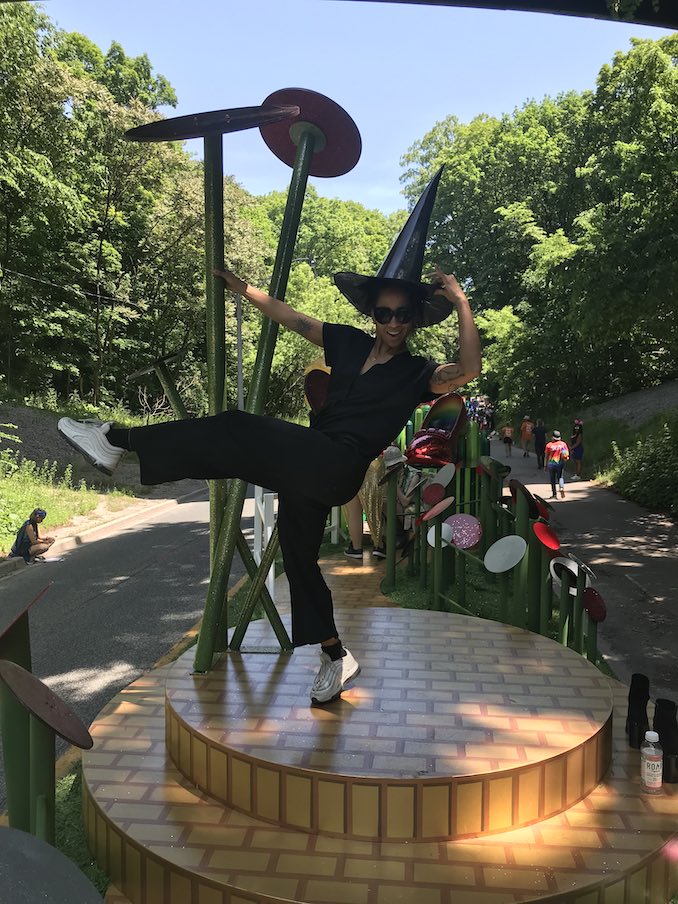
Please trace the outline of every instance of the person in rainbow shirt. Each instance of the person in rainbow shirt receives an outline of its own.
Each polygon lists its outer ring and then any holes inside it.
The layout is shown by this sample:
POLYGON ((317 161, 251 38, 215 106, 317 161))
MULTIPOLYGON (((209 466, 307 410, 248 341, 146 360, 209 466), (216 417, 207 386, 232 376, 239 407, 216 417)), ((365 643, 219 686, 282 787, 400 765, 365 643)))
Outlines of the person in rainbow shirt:
POLYGON ((548 470, 551 484, 552 493, 551 498, 553 499, 557 498, 556 487, 556 481, 559 485, 561 498, 565 498, 563 470, 565 462, 569 459, 570 455, 568 445, 561 439, 561 434, 558 430, 554 430, 552 434, 552 440, 545 446, 545 461, 544 470, 548 470))

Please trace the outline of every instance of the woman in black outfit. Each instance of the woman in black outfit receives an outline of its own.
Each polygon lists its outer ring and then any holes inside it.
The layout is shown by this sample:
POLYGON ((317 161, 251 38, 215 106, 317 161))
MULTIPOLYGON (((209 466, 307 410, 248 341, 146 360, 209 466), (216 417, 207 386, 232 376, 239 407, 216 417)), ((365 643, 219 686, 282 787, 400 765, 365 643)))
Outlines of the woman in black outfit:
POLYGON ((311 690, 311 700, 319 705, 338 698, 345 683, 360 670, 357 661, 342 645, 334 622, 331 596, 316 561, 330 507, 350 501, 360 487, 369 464, 398 434, 418 403, 434 394, 446 393, 468 382, 480 372, 480 343, 469 304, 456 279, 436 268, 433 285, 365 276, 356 288, 357 274, 336 274, 337 285, 364 314, 369 312, 375 326, 375 338, 356 328, 317 320, 251 286, 228 271, 219 271, 228 289, 245 297, 266 316, 324 348, 326 363, 332 368, 326 403, 308 427, 240 411, 131 429, 63 419, 59 422, 60 433, 98 467, 110 473, 126 449, 138 453, 142 483, 154 484, 186 478, 213 479, 238 478, 279 492, 278 524, 280 543, 291 592, 293 645, 321 643, 321 665, 311 690), (458 311, 460 362, 440 365, 408 352, 406 340, 416 325, 439 322, 454 308, 458 311))

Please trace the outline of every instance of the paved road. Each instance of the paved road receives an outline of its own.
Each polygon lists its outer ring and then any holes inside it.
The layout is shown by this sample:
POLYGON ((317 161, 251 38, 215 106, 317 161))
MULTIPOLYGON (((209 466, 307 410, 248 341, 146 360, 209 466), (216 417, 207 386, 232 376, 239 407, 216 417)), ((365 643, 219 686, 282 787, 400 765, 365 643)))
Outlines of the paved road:
MULTIPOLYGON (((564 547, 573 551, 593 568, 597 576, 596 587, 606 600, 608 615, 599 632, 600 648, 620 680, 629 683, 632 672, 642 672, 650 677, 651 697, 678 697, 678 524, 665 516, 651 512, 589 481, 567 482, 565 499, 554 501, 554 525, 564 547)), ((512 467, 512 474, 541 496, 551 495, 547 474, 536 470, 536 460, 533 454, 525 460, 520 450, 514 448, 512 457, 506 460, 500 442, 492 442, 492 454, 512 467)))
MULTIPOLYGON (((3 617, 28 603, 47 582, 54 582, 47 593, 33 608, 30 616, 34 673, 65 699, 87 725, 113 696, 155 663, 196 623, 202 613, 209 575, 208 508, 206 497, 167 508, 144 521, 64 554, 63 562, 32 565, 0 580, 0 605, 3 617)), ((237 556, 230 580, 231 587, 244 572, 237 556)), ((4 807, 4 779, 0 774, 0 812, 4 807)), ((242 519, 246 536, 252 526, 252 519, 242 519)))

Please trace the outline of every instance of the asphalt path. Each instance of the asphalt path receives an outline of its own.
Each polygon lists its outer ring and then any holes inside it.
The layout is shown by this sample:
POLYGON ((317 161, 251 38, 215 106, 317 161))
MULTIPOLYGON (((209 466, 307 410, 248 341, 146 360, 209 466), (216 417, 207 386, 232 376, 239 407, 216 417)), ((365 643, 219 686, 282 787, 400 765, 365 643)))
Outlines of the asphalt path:
MULTIPOLYGON (((166 508, 133 525, 64 553, 62 561, 37 564, 24 568, 0 580, 0 615, 4 624, 51 581, 49 589, 30 611, 30 626, 34 674, 46 682, 88 726, 103 706, 118 692, 150 667, 193 627, 202 614, 209 578, 209 549, 207 491, 204 498, 198 497, 166 508)), ((228 586, 232 586, 245 572, 236 554, 228 586)), ((5 808, 4 777, 0 764, 0 812, 5 808)), ((241 528, 248 537, 253 527, 252 518, 244 517, 241 528)), ((61 741, 57 746, 57 754, 67 746, 61 741)))

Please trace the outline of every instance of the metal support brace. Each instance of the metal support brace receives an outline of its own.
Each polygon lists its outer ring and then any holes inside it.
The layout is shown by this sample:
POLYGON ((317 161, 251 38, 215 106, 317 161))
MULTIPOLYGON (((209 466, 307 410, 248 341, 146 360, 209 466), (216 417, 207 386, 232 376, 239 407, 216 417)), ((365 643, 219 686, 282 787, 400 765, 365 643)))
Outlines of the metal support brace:
POLYGON ((265 549, 260 563, 252 581, 245 604, 230 642, 230 650, 240 650, 246 630, 252 618, 257 603, 259 599, 283 651, 291 651, 293 646, 288 634, 276 608, 270 596, 266 590, 266 577, 270 569, 274 566, 276 554, 279 547, 278 530, 276 524, 265 549))
MULTIPOLYGON (((228 615, 227 584, 236 544, 247 486, 242 480, 233 480, 223 514, 213 561, 212 573, 200 632, 197 645, 194 666, 197 673, 210 670, 215 651, 226 648, 228 641, 228 615)), ((314 153, 315 137, 311 129, 301 132, 297 150, 270 290, 272 296, 284 300, 301 213, 310 164, 314 153)), ((264 318, 258 351, 245 409, 251 413, 260 414, 263 408, 277 334, 277 323, 264 318)))

